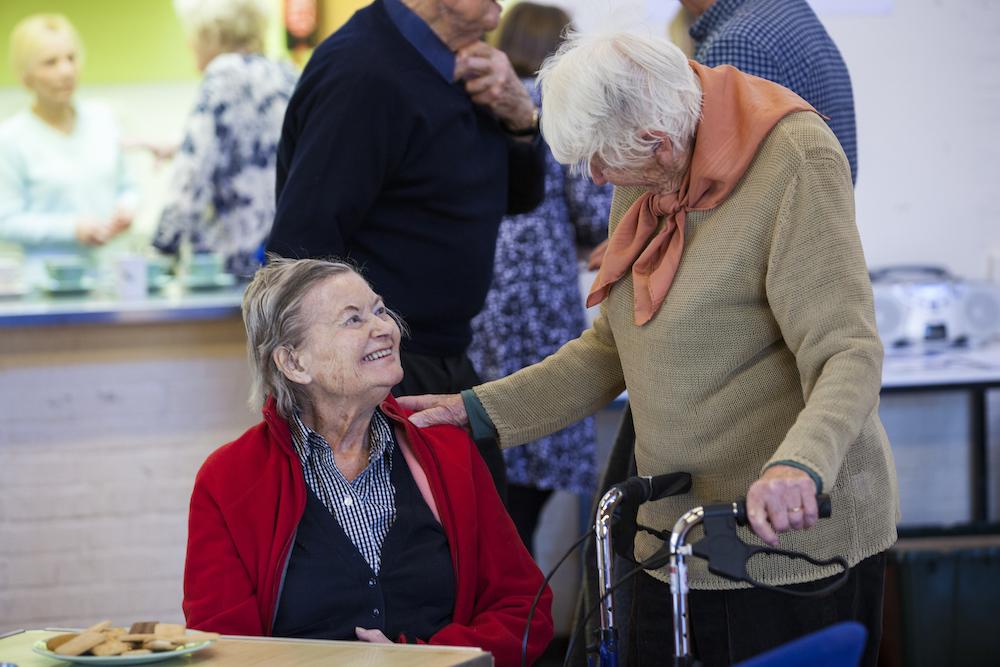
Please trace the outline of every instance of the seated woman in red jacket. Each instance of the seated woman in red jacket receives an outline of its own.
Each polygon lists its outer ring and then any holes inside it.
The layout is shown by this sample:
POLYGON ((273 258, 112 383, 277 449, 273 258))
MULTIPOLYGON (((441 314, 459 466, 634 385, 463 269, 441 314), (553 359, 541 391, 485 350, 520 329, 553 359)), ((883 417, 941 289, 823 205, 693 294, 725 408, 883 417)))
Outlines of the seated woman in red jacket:
MULTIPOLYGON (((498 665, 520 663, 521 640, 531 603, 543 580, 500 502, 483 461, 466 433, 452 426, 416 429, 388 392, 403 378, 399 358, 400 329, 393 315, 360 275, 347 265, 330 261, 274 259, 257 273, 244 295, 243 310, 253 377, 253 403, 263 406, 263 421, 209 456, 198 474, 191 499, 183 607, 189 627, 230 634, 409 642, 477 646, 492 653, 498 665)), ((551 592, 546 588, 532 617, 528 661, 536 659, 552 637, 551 592)))

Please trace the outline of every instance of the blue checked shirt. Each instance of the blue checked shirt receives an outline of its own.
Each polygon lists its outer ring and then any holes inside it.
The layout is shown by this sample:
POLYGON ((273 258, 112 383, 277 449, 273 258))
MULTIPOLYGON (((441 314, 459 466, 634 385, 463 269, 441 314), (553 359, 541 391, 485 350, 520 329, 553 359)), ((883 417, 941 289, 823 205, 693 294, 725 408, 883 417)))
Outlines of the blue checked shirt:
POLYGON ((379 574, 381 549, 385 538, 395 519, 395 490, 390 480, 394 436, 389 420, 380 410, 376 409, 369 429, 370 441, 369 464, 357 478, 349 482, 336 466, 331 447, 321 435, 308 428, 297 413, 289 422, 294 447, 301 462, 306 483, 336 519, 375 574, 379 574))
POLYGON ((857 178, 857 150, 854 103, 849 73, 839 51, 806 0, 717 0, 689 29, 695 44, 694 60, 709 67, 728 64, 746 73, 776 82, 795 92, 828 118, 829 125, 839 141, 850 163, 853 180, 857 178))

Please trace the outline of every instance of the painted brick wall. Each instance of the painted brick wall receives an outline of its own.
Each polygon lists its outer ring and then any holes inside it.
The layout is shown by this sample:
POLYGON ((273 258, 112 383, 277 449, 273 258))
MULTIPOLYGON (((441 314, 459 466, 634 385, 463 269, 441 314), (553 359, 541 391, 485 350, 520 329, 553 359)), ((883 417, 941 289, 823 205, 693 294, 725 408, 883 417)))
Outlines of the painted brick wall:
POLYGON ((64 329, 5 332, 0 354, 0 544, 0 631, 17 627, 81 626, 109 617, 120 625, 139 620, 179 621, 187 507, 195 473, 209 451, 234 438, 257 419, 246 405, 247 373, 241 332, 237 321, 152 327, 77 327, 69 337, 64 329), (116 340, 115 350, 101 350, 108 336, 116 340))

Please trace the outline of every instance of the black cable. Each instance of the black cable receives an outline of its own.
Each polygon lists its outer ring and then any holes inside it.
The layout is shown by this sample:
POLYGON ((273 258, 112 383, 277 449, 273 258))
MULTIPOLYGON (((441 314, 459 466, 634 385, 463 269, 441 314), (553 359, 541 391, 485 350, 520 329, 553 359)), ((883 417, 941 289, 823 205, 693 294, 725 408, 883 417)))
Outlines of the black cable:
MULTIPOLYGON (((586 632, 587 622, 590 618, 600 607, 604 598, 612 594, 616 589, 638 573, 645 569, 647 560, 631 570, 611 586, 607 592, 600 596, 598 600, 585 615, 581 624, 577 624, 576 630, 582 627, 584 632, 586 632)), ((570 639, 562 667, 568 667, 578 634, 575 630, 570 639)))
POLYGON ((589 537, 594 537, 594 532, 589 530, 583 535, 571 546, 550 571, 543 581, 531 604, 527 618, 522 640, 521 655, 521 667, 526 667, 527 663, 526 658, 531 624, 535 610, 541 596, 549 582, 557 570, 574 551, 589 537))

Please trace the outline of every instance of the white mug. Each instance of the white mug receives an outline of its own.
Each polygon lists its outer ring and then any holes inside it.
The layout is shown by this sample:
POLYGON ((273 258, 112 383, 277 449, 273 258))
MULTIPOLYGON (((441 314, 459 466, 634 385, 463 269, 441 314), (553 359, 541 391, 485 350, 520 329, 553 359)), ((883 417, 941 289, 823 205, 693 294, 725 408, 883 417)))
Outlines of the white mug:
POLYGON ((130 254, 118 257, 115 263, 117 292, 119 298, 126 300, 141 299, 146 298, 148 289, 148 282, 146 258, 141 255, 130 254))

